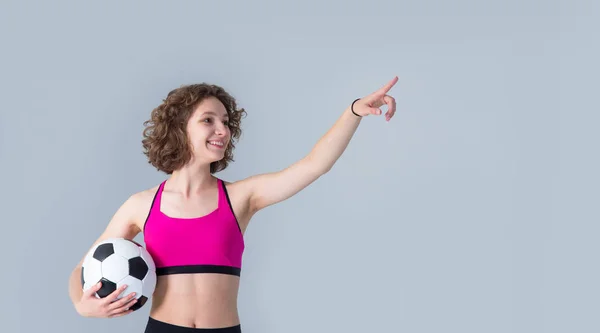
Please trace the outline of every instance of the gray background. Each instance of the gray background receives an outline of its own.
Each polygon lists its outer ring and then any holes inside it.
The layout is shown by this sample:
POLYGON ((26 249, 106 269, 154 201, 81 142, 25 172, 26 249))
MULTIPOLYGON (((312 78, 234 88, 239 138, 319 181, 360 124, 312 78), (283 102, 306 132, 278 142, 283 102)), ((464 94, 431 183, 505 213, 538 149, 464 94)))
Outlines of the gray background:
POLYGON ((217 176, 232 181, 258 173, 280 170, 305 155, 355 97, 367 95, 398 74, 399 82, 390 92, 399 102, 394 121, 385 123, 383 116, 365 118, 349 147, 332 171, 295 197, 256 215, 248 230, 239 308, 244 332, 599 332, 598 246, 598 144, 598 100, 591 95, 598 90, 598 2, 588 1, 360 1, 233 2, 207 1, 132 2, 110 1, 3 1, 0 9, 1 69, 0 167, 3 178, 0 199, 2 221, 1 332, 142 332, 150 306, 127 317, 108 320, 79 318, 68 297, 67 281, 72 269, 128 195, 156 184, 166 177, 149 166, 141 152, 142 123, 170 89, 186 83, 207 82, 223 85, 248 111, 233 165, 217 176))

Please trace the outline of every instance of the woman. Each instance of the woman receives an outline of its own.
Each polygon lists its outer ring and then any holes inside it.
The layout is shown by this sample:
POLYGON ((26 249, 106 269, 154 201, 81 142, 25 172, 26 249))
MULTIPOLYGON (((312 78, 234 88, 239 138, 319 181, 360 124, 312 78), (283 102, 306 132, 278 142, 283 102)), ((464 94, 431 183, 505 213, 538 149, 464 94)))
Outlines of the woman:
MULTIPOLYGON (((152 111, 150 120, 145 122, 143 149, 151 165, 171 176, 158 185, 130 196, 118 209, 104 231, 91 247, 108 238, 124 238, 132 240, 138 233, 143 232, 145 246, 155 261, 158 276, 145 333, 170 332, 242 332, 237 309, 237 299, 244 242, 243 236, 253 215, 262 209, 291 197, 329 171, 345 149, 364 116, 383 114, 379 107, 387 104, 386 121, 390 120, 395 112, 395 99, 386 94, 398 81, 396 77, 376 92, 351 103, 334 125, 317 143, 308 155, 281 171, 257 175, 231 183, 223 181, 212 174, 224 170, 232 160, 235 142, 241 135, 241 120, 246 111, 242 108, 238 109, 235 99, 219 86, 206 84, 183 86, 170 92, 162 104, 152 111)), ((71 274, 69 282, 69 293, 76 310, 81 316, 105 318, 119 317, 132 312, 136 301, 133 294, 117 299, 126 288, 118 289, 106 298, 98 299, 93 294, 101 288, 101 283, 83 292, 80 277, 83 257, 71 274)))

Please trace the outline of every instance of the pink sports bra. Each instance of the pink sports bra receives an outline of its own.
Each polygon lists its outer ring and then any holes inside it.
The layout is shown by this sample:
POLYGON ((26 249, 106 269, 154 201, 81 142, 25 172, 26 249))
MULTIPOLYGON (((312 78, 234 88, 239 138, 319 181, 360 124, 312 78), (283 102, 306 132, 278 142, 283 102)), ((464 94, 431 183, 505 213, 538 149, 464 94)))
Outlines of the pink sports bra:
POLYGON ((166 180, 161 183, 156 193, 144 225, 144 238, 146 249, 155 261, 157 275, 189 273, 220 273, 240 276, 244 247, 244 239, 238 222, 233 212, 225 184, 222 180, 218 178, 218 207, 210 213, 201 217, 191 218, 183 218, 169 217, 161 211, 161 198, 166 180))

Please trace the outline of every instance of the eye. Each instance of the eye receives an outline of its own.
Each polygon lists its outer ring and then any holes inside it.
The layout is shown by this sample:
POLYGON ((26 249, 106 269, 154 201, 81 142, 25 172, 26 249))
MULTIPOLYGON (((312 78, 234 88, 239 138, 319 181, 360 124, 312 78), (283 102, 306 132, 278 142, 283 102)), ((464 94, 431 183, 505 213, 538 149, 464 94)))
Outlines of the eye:
POLYGON ((201 121, 203 122, 210 122, 213 120, 210 118, 206 118, 201 121))
POLYGON ((223 122, 225 126, 229 126, 230 122, 229 121, 225 121, 223 122))

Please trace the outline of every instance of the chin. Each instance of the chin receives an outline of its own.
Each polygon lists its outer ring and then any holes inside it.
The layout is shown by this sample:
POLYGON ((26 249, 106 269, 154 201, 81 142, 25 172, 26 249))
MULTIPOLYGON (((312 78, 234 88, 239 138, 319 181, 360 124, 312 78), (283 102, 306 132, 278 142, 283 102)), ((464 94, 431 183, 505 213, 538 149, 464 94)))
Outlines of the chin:
POLYGON ((208 148, 207 156, 211 156, 210 157, 211 160, 218 161, 224 158, 225 156, 225 150, 221 151, 216 151, 209 149, 208 148))

